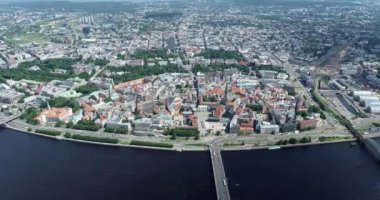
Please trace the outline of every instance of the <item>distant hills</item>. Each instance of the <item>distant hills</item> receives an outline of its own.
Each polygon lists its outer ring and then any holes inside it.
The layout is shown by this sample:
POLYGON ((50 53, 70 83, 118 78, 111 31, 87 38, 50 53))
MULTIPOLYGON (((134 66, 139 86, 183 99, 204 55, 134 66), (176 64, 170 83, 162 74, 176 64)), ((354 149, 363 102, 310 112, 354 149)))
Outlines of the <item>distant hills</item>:
POLYGON ((108 1, 110 2, 102 1, 93 1, 87 2, 83 1, 79 2, 69 1, 35 1, 31 0, 23 1, 16 1, 12 0, 4 5, 21 7, 36 10, 49 9, 60 10, 71 11, 82 10, 90 12, 120 12, 133 11, 135 7, 135 4, 131 2, 124 2, 108 1))

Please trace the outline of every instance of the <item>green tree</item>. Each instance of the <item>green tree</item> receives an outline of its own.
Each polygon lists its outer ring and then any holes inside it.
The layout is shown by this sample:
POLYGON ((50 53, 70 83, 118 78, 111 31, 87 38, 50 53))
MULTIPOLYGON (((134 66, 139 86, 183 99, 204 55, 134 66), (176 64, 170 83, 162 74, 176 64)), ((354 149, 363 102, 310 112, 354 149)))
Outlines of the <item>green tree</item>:
POLYGON ((320 113, 321 120, 322 119, 326 119, 326 116, 322 110, 320 113))
POLYGON ((73 128, 74 124, 72 121, 69 121, 66 125, 67 128, 73 128))
POLYGON ((97 100, 97 97, 93 95, 92 95, 88 98, 95 101, 97 100))
POLYGON ((176 140, 176 133, 174 131, 170 138, 172 140, 176 140))
POLYGON ((302 112, 298 112, 297 115, 299 115, 304 118, 308 116, 308 113, 303 111, 302 112))
POLYGON ((61 128, 65 126, 65 122, 60 120, 60 122, 59 120, 56 124, 56 127, 61 127, 61 128))
POLYGON ((290 144, 297 144, 297 139, 293 138, 290 138, 289 141, 290 144))
POLYGON ((252 110, 253 111, 255 111, 259 113, 262 113, 263 109, 263 106, 259 104, 247 104, 246 106, 252 110))
POLYGON ((112 101, 113 100, 109 97, 108 97, 104 99, 104 102, 107 103, 112 101))
POLYGON ((117 60, 124 60, 124 56, 120 53, 118 53, 117 56, 117 60))
POLYGON ((31 107, 29 108, 22 114, 20 118, 24 120, 26 120, 27 123, 33 124, 37 124, 37 121, 34 119, 39 115, 40 111, 37 108, 31 107))
POLYGON ((71 138, 72 136, 72 134, 68 132, 65 132, 64 137, 67 138, 71 138))
POLYGON ((199 140, 200 138, 199 134, 194 137, 195 140, 199 140))
POLYGON ((88 81, 91 77, 88 73, 84 72, 81 73, 77 76, 82 79, 84 79, 88 81))
POLYGON ((81 86, 75 89, 76 91, 85 95, 91 94, 92 93, 99 90, 98 89, 95 85, 84 85, 82 86, 81 86))
MULTIPOLYGON (((51 98, 49 101, 49 105, 52 107, 61 108, 65 107, 69 107, 72 108, 73 112, 77 112, 80 108, 80 106, 78 102, 77 102, 73 99, 68 99, 63 97, 60 97, 56 98, 51 98)), ((40 106, 42 108, 47 108, 47 102, 43 102, 40 106)))
POLYGON ((208 59, 218 59, 216 58, 223 59, 231 59, 242 60, 245 58, 237 51, 228 51, 223 49, 219 50, 216 50, 208 49, 203 52, 199 54, 199 56, 203 56, 208 59))
POLYGON ((6 83, 6 79, 1 75, 0 76, 0 82, 2 83, 6 83))
POLYGON ((311 142, 311 138, 309 137, 305 137, 301 138, 299 142, 302 143, 307 143, 311 142))
POLYGON ((108 64, 110 62, 108 60, 104 59, 97 59, 99 58, 95 59, 94 64, 100 66, 104 66, 108 64))

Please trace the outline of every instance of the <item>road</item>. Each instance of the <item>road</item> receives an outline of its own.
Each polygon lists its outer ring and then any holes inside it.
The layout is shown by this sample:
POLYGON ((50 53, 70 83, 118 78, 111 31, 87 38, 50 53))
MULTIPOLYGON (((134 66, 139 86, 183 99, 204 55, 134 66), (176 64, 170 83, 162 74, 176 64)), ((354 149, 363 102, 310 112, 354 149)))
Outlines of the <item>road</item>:
POLYGON ((271 53, 275 59, 282 63, 284 70, 289 74, 290 78, 295 80, 295 82, 293 82, 293 85, 299 90, 300 95, 304 96, 306 101, 307 102, 311 104, 316 104, 314 100, 312 98, 309 91, 308 90, 300 81, 299 79, 299 75, 298 73, 294 71, 294 66, 289 63, 288 61, 284 61, 279 58, 272 50, 271 53))
POLYGON ((217 196, 218 200, 230 200, 230 196, 228 186, 227 179, 225 175, 225 172, 223 163, 220 149, 219 144, 215 141, 210 144, 210 152, 214 177, 217 196))
POLYGON ((14 114, 10 116, 1 116, 0 119, 0 125, 3 125, 16 119, 20 117, 21 115, 21 113, 17 113, 15 114, 14 114))
POLYGON ((100 131, 94 132, 96 131, 90 131, 71 129, 67 128, 51 127, 47 127, 32 125, 25 122, 21 120, 15 120, 9 123, 7 123, 7 126, 14 127, 23 130, 27 130, 28 128, 35 129, 48 129, 56 131, 61 131, 63 134, 67 132, 75 134, 87 135, 103 137, 107 137, 116 138, 122 140, 122 141, 139 140, 154 142, 160 142, 166 138, 162 136, 162 137, 137 136, 130 134, 123 134, 109 133, 100 131))

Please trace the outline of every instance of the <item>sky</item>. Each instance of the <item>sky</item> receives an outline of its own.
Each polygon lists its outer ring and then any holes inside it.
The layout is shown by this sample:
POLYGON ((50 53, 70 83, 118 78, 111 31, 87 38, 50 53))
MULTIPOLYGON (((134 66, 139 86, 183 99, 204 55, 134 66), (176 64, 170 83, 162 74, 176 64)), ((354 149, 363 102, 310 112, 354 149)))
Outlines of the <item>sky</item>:
MULTIPOLYGON (((0 3, 9 2, 23 2, 40 1, 50 1, 48 2, 55 1, 64 1, 81 2, 96 2, 94 1, 101 2, 138 2, 156 1, 181 1, 179 0, 0 0, 0 3)), ((323 0, 326 1, 362 1, 360 0, 323 0)), ((324 1, 322 0, 298 0, 301 1, 324 1)), ((371 1, 380 1, 380 0, 368 0, 371 1)), ((232 1, 234 0, 230 0, 232 1)), ((251 0, 253 1, 255 0, 251 0)))

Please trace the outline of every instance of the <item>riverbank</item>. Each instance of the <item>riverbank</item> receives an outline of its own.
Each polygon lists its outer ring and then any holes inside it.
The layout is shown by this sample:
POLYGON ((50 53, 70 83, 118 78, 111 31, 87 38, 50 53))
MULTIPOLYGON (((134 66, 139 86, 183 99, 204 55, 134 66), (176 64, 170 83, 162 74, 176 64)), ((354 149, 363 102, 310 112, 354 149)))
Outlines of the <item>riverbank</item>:
POLYGON ((283 148, 303 147, 310 146, 325 145, 329 144, 342 143, 356 142, 358 140, 354 138, 350 139, 346 139, 330 141, 321 142, 305 143, 300 144, 282 145, 277 145, 261 147, 241 147, 237 148, 233 147, 225 147, 221 149, 224 151, 236 151, 255 150, 265 150, 270 148, 271 147, 281 147, 274 150, 279 150, 283 148))
POLYGON ((61 136, 54 136, 42 134, 25 130, 10 126, 6 126, 3 128, 14 130, 22 133, 34 135, 42 137, 45 137, 58 140, 62 140, 72 142, 82 143, 86 144, 101 145, 105 146, 122 147, 127 147, 141 149, 161 150, 168 151, 178 151, 177 149, 173 148, 162 148, 158 147, 142 146, 131 145, 127 144, 119 143, 115 144, 109 143, 104 143, 91 141, 79 140, 74 139, 70 138, 66 138, 61 136))
MULTIPOLYGON (((108 146, 119 147, 133 148, 142 149, 159 150, 164 151, 192 152, 203 151, 208 151, 208 148, 204 146, 203 147, 189 146, 181 146, 179 147, 174 144, 172 148, 155 147, 149 146, 132 145, 123 143, 117 143, 117 144, 97 142, 92 141, 78 140, 70 138, 66 138, 62 136, 54 136, 42 134, 25 130, 15 127, 6 124, 5 128, 21 132, 26 134, 30 134, 38 136, 50 138, 52 139, 63 140, 71 142, 83 143, 88 144, 108 146)), ((358 141, 354 138, 350 139, 346 139, 330 141, 320 142, 307 143, 286 145, 274 145, 279 147, 281 147, 277 149, 286 148, 298 147, 307 146, 311 146, 329 144, 349 142, 353 142, 358 141)), ((262 146, 258 147, 246 146, 221 146, 222 151, 241 151, 260 150, 264 150, 269 148, 273 146, 262 146)))

